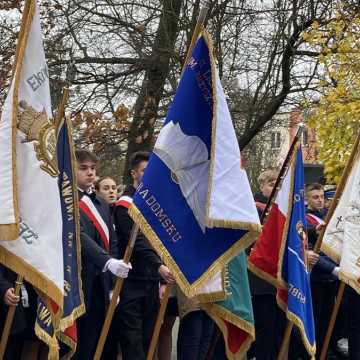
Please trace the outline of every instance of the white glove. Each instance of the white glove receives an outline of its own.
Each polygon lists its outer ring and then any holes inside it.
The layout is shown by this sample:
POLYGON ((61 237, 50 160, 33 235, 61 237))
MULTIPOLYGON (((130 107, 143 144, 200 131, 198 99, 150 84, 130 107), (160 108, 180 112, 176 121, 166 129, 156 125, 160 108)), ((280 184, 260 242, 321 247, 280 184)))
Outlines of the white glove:
POLYGON ((109 260, 108 260, 105 266, 105 269, 110 271, 113 274, 118 277, 125 278, 127 278, 129 271, 132 267, 130 263, 126 264, 123 260, 118 260, 113 258, 109 260))
POLYGON ((338 278, 339 274, 339 269, 340 269, 338 266, 334 268, 332 272, 332 274, 338 278))

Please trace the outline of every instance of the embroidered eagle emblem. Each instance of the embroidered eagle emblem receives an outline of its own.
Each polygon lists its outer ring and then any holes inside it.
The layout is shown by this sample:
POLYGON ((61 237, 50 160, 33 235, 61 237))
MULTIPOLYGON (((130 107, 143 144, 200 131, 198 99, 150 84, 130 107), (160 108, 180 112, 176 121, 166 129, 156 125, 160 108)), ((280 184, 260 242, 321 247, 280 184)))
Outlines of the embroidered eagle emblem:
POLYGON ((59 176, 59 173, 57 163, 56 149, 57 139, 55 125, 49 120, 45 108, 40 112, 36 111, 32 106, 28 105, 26 101, 23 100, 19 102, 19 106, 17 120, 17 128, 25 134, 25 139, 21 142, 34 142, 34 148, 37 158, 41 163, 40 168, 53 177, 59 176))

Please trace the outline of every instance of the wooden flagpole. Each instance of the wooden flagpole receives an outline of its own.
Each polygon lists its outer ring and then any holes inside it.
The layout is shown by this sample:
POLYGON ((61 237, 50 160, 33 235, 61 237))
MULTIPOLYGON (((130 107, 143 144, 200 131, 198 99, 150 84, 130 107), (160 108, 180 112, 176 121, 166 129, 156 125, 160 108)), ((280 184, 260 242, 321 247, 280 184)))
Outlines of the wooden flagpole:
MULTIPOLYGON (((320 252, 321 246, 326 229, 327 226, 335 211, 344 189, 356 155, 359 150, 360 138, 360 132, 357 137, 350 156, 342 175, 341 179, 330 207, 325 220, 325 225, 320 234, 314 247, 314 251, 318 253, 320 252)), ((323 346, 321 350, 320 360, 325 360, 328 348, 335 324, 338 312, 340 307, 344 292, 345 287, 345 283, 341 281, 336 299, 324 341, 323 346)))
POLYGON ((209 3, 207 0, 204 5, 200 10, 196 25, 194 29, 190 45, 183 65, 181 76, 182 76, 190 59, 192 52, 192 51, 200 33, 205 21, 209 8, 209 3))
MULTIPOLYGON (((123 278, 117 278, 112 297, 106 315, 105 319, 98 342, 95 354, 93 360, 100 360, 108 333, 111 324, 115 309, 117 305, 117 300, 120 294, 121 290, 123 286, 124 280, 123 278)), ((128 264, 130 260, 134 247, 137 236, 139 232, 139 226, 136 224, 134 224, 131 231, 130 236, 129 242, 126 249, 123 260, 128 264)))
MULTIPOLYGON (((8 339, 12 325, 15 312, 16 308, 16 306, 9 306, 5 323, 4 328, 2 334, 0 346, 0 359, 3 359, 5 352, 8 340, 8 339)), ((23 281, 23 277, 22 276, 18 276, 16 281, 15 284, 14 292, 17 297, 20 293, 20 289, 23 281)))
POLYGON ((147 360, 153 360, 157 345, 161 327, 163 322, 163 320, 168 302, 172 286, 171 284, 167 284, 166 287, 163 299, 162 298, 160 308, 159 310, 156 321, 151 341, 146 359, 147 360))
POLYGON ((341 281, 340 284, 338 292, 336 297, 336 301, 333 309, 328 327, 324 341, 321 351, 320 358, 320 360, 325 360, 326 358, 327 352, 332 334, 335 324, 337 316, 343 297, 345 287, 345 283, 341 281))
POLYGON ((65 119, 65 107, 67 103, 69 96, 69 89, 68 87, 64 87, 61 101, 58 107, 58 111, 56 115, 55 124, 55 128, 57 133, 59 130, 59 128, 62 122, 62 119, 65 119))
MULTIPOLYGON (((151 360, 153 359, 160 331, 161 326, 163 322, 163 319, 168 301, 170 293, 171 285, 167 285, 164 297, 161 302, 161 305, 157 317, 155 326, 152 337, 147 356, 147 360, 151 360)), ((190 59, 193 49, 198 38, 205 20, 207 14, 209 9, 209 3, 206 1, 204 5, 200 10, 196 25, 193 32, 191 42, 183 66, 182 70, 181 75, 182 76, 190 59)))
POLYGON ((294 323, 289 320, 288 320, 281 345, 277 359, 278 360, 287 360, 288 358, 288 353, 291 335, 294 323))
POLYGON ((276 196, 285 175, 287 171, 288 167, 296 146, 301 136, 304 129, 304 125, 300 125, 294 138, 292 142, 286 157, 283 163, 276 181, 271 193, 267 202, 264 210, 261 215, 261 219, 260 220, 262 224, 265 222, 271 206, 276 196))
MULTIPOLYGON (((291 145, 289 151, 280 171, 279 175, 277 179, 274 187, 267 203, 264 211, 261 218, 263 222, 266 218, 268 213, 271 205, 275 198, 280 186, 280 181, 281 183, 285 175, 289 166, 290 161, 296 148, 296 146, 302 135, 304 129, 304 125, 300 125, 291 145)), ((293 325, 294 325, 292 321, 288 320, 277 359, 280 360, 286 360, 288 356, 288 353, 293 325)))

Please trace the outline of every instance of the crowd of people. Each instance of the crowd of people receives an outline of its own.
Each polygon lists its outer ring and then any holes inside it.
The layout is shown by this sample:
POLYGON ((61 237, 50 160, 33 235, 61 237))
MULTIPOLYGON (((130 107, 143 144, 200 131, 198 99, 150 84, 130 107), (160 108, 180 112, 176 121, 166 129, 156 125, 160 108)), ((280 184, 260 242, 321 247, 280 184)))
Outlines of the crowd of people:
MULTIPOLYGON (((172 285, 170 298, 160 333, 156 356, 160 360, 170 360, 172 349, 172 331, 176 318, 181 318, 177 341, 177 360, 226 359, 223 340, 217 336, 216 325, 195 299, 186 298, 177 286, 171 272, 141 233, 137 237, 129 265, 122 260, 127 246, 133 222, 128 213, 135 192, 149 160, 149 152, 136 152, 130 160, 130 176, 133 182, 119 193, 115 180, 110 177, 97 177, 98 158, 88 150, 77 150, 76 154, 77 164, 77 183, 80 202, 91 208, 95 222, 80 205, 80 213, 82 272, 81 277, 86 313, 77 320, 78 342, 74 359, 85 360, 93 358, 112 292, 114 281, 117 277, 126 278, 105 345, 102 358, 111 360, 119 357, 125 360, 139 360, 146 359, 161 299, 168 284, 172 285)), ((311 276, 311 285, 317 348, 320 354, 339 284, 338 275, 339 267, 323 253, 317 254, 312 250, 322 227, 327 210, 323 186, 317 183, 306 185, 308 248, 306 252, 308 264, 312 267, 311 276)), ((21 359, 22 353, 32 352, 40 358, 47 352, 43 345, 36 341, 34 330, 37 294, 28 283, 22 283, 19 297, 14 294, 15 273, 0 265, 0 329, 3 328, 8 306, 17 306, 11 334, 9 338, 5 359, 21 359)), ((286 324, 285 315, 276 304, 276 288, 250 272, 249 278, 255 321, 256 339, 248 353, 248 359, 265 360, 275 359, 279 350, 286 324)), ((332 338, 329 355, 360 360, 360 300, 355 291, 347 286, 342 309, 332 338)), ((255 194, 256 205, 261 216, 279 174, 273 170, 266 170, 258 177, 260 193, 255 194)), ((289 359, 309 359, 301 341, 300 334, 294 328, 289 349, 289 359)))
MULTIPOLYGON (((317 352, 315 357, 319 359, 335 302, 339 284, 338 274, 339 266, 323 253, 316 254, 313 250, 318 237, 325 223, 325 217, 332 198, 326 197, 324 186, 319 183, 309 183, 305 187, 307 233, 308 246, 306 252, 306 259, 311 272, 310 277, 317 352)), ((286 326, 286 319, 284 313, 279 308, 276 301, 276 289, 270 284, 249 272, 249 277, 255 321, 256 340, 249 353, 250 358, 274 360, 280 348, 286 326)), ((346 358, 356 360, 360 359, 360 327, 359 304, 360 298, 353 289, 347 286, 345 292, 345 297, 336 324, 327 355, 329 359, 346 358)), ((263 211, 279 174, 273 170, 266 170, 258 178, 260 192, 254 195, 260 217, 263 211)), ((294 327, 290 343, 288 359, 305 359, 309 358, 302 343, 300 334, 294 327)))

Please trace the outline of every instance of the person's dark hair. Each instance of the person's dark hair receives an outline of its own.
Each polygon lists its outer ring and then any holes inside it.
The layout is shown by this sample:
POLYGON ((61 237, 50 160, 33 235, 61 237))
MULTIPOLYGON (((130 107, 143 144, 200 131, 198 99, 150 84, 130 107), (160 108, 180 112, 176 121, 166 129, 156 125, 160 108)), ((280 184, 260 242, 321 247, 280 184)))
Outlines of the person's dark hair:
POLYGON ((98 163, 99 160, 97 156, 93 153, 87 150, 83 149, 79 149, 75 151, 75 153, 76 159, 78 163, 82 163, 87 161, 91 161, 95 163, 98 163))
POLYGON ((319 183, 310 183, 305 186, 305 193, 309 193, 310 191, 317 190, 324 190, 323 185, 322 185, 319 183))
POLYGON ((144 151, 137 151, 139 152, 135 152, 130 158, 129 163, 129 171, 134 170, 136 170, 141 162, 145 161, 149 161, 150 156, 150 152, 144 151))
POLYGON ((116 185, 116 182, 112 177, 108 176, 103 176, 105 177, 100 177, 94 184, 94 186, 95 190, 99 190, 100 189, 100 185, 102 181, 106 179, 110 179, 114 181, 116 185))

